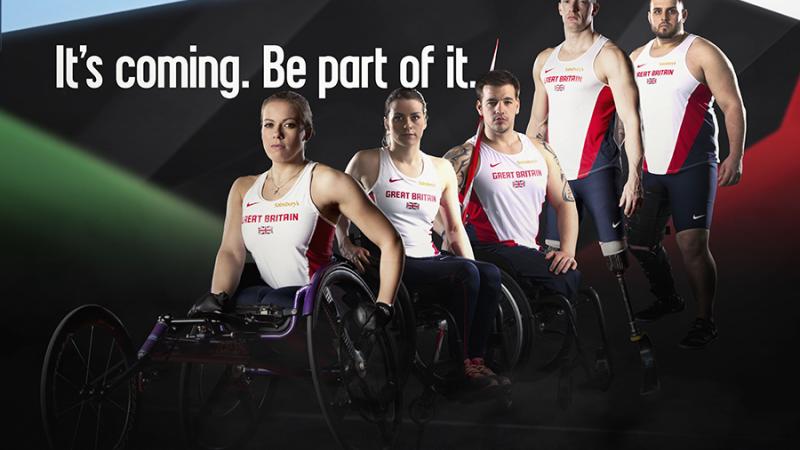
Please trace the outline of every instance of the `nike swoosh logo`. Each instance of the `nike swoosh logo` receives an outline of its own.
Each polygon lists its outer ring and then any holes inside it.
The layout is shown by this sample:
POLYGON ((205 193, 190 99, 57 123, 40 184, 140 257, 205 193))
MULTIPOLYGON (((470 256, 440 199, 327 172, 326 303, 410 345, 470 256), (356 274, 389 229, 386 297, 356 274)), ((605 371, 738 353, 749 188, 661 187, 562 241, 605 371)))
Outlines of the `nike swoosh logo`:
POLYGON ((493 163, 495 164, 490 164, 490 167, 493 168, 501 164, 502 163, 493 163))
POLYGON ((546 74, 555 69, 553 68, 549 69, 546 69, 544 73, 546 74))
POLYGON ((640 68, 646 65, 647 64, 641 64, 636 66, 638 67, 636 68, 640 68))
POLYGON ((692 216, 693 220, 698 220, 704 217, 705 217, 705 215, 701 215, 697 216, 698 215, 694 215, 692 216))
POLYGON ((389 182, 392 183, 402 180, 402 178, 392 179, 390 176, 389 182))
POLYGON ((621 221, 617 221, 619 222, 612 223, 612 228, 616 229, 621 223, 621 221))
POLYGON ((250 207, 256 204, 260 203, 260 201, 256 201, 258 202, 248 202, 246 205, 246 207, 250 207))

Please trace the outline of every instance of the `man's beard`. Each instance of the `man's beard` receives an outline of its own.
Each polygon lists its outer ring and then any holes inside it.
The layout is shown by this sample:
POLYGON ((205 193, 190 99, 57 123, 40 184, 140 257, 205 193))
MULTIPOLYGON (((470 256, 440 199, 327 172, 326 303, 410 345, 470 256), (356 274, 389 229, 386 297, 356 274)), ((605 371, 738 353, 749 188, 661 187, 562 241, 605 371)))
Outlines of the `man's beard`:
POLYGON ((662 28, 660 24, 652 30, 657 38, 664 39, 670 39, 674 37, 678 34, 679 28, 677 25, 673 27, 667 27, 666 31, 662 31, 661 32, 662 28))

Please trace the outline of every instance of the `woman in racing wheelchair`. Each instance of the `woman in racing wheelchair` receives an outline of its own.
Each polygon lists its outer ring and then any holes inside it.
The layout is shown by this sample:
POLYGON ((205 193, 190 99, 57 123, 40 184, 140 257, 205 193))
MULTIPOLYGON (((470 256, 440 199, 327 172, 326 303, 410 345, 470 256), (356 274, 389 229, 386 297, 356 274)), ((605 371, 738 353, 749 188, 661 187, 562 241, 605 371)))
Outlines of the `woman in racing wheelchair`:
MULTIPOLYGON (((357 180, 401 235, 406 253, 406 259, 403 283, 408 290, 424 293, 423 297, 428 301, 438 298, 456 322, 463 344, 464 378, 467 393, 490 390, 499 386, 510 388, 510 379, 495 373, 485 365, 484 358, 500 292, 500 273, 493 265, 476 261, 459 216, 456 177, 451 165, 445 160, 431 156, 421 151, 420 144, 427 122, 427 105, 421 93, 414 89, 398 88, 386 98, 383 123, 386 133, 382 147, 360 151, 353 156, 345 172, 357 180), (433 243, 431 235, 433 221, 440 210, 454 255, 440 253, 433 243)), ((337 237, 341 254, 361 270, 369 263, 370 251, 353 243, 347 233, 350 223, 343 218, 337 225, 337 237)))
POLYGON ((307 100, 294 92, 280 92, 266 99, 261 106, 261 140, 272 167, 262 175, 237 178, 230 190, 221 245, 216 260, 210 292, 195 303, 188 319, 162 314, 138 352, 120 318, 101 305, 84 305, 67 314, 53 333, 45 355, 40 386, 43 428, 51 448, 124 449, 135 421, 138 394, 169 364, 182 363, 178 392, 181 432, 190 448, 223 450, 242 447, 258 427, 280 376, 311 376, 324 419, 342 449, 390 447, 400 424, 402 400, 393 340, 383 326, 392 318, 392 303, 400 281, 404 259, 402 240, 391 225, 348 174, 306 160, 304 147, 313 134, 312 115, 307 100), (376 303, 373 291, 348 263, 331 264, 334 224, 343 215, 364 229, 381 250, 380 285, 376 303), (259 284, 238 289, 248 249, 256 262, 259 284), (356 414, 371 424, 345 418, 356 414), (307 332, 297 329, 304 319, 307 332))
MULTIPOLYGON (((298 289, 311 283, 316 272, 331 262, 335 223, 343 215, 362 228, 381 250, 380 286, 375 305, 362 303, 351 311, 357 325, 366 328, 385 325, 392 318, 392 305, 403 268, 403 247, 399 236, 386 218, 367 198, 351 177, 337 170, 308 160, 304 148, 313 135, 312 113, 307 100, 297 93, 285 91, 274 94, 263 101, 261 108, 261 139, 265 153, 272 163, 270 169, 260 175, 239 177, 233 184, 228 197, 226 215, 221 243, 216 259, 209 293, 200 298, 189 311, 189 317, 216 317, 247 305, 266 305, 278 311, 298 306, 296 296, 298 289), (238 289, 248 251, 252 255, 260 276, 260 283, 238 289)), ((350 446, 342 429, 344 421, 333 412, 325 409, 338 402, 334 387, 326 394, 315 378, 315 383, 326 420, 339 444, 346 449, 350 446)), ((317 304, 314 311, 314 323, 324 323, 327 311, 320 311, 323 305, 317 304)), ((309 326, 309 347, 313 346, 311 334, 320 334, 316 326, 309 326)), ((366 350, 354 341, 360 356, 367 360, 366 350)), ((355 341, 359 335, 359 330, 350 330, 350 339, 355 341)), ((343 352, 337 349, 332 356, 340 358, 343 352)), ((357 399, 349 398, 346 403, 353 404, 357 399)), ((343 333, 333 332, 341 339, 343 333)))

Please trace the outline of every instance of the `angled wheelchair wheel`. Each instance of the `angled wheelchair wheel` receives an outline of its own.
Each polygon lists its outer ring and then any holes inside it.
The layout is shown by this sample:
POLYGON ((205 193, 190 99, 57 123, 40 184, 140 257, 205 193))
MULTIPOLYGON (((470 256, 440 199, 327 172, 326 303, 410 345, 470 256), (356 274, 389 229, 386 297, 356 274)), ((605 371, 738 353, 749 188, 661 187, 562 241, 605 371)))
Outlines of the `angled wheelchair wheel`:
POLYGON ((564 364, 570 364, 569 360, 575 339, 574 311, 569 301, 561 295, 541 295, 531 303, 533 318, 533 343, 528 368, 536 373, 545 375, 553 372, 564 364))
POLYGON ((442 306, 432 304, 417 306, 416 315, 416 341, 417 345, 414 365, 417 376, 425 386, 439 392, 446 393, 450 388, 454 389, 463 382, 463 363, 465 352, 464 344, 455 321, 451 314, 442 306))
POLYGON ((397 367, 397 357, 390 334, 385 329, 375 328, 373 323, 364 320, 364 313, 375 300, 369 288, 357 273, 346 264, 337 264, 321 272, 315 295, 314 312, 307 317, 307 344, 312 379, 325 422, 340 448, 351 449, 389 448, 393 445, 401 420, 402 398, 397 367))
POLYGON ((613 368, 606 330, 604 311, 598 293, 590 287, 579 291, 575 301, 576 320, 578 333, 577 345, 579 362, 582 366, 587 376, 587 385, 606 391, 609 388, 613 378, 613 368))
POLYGON ((136 360, 135 351, 128 333, 121 322, 113 313, 99 305, 84 305, 70 312, 57 327, 48 346, 42 370, 40 389, 40 401, 45 434, 51 449, 75 449, 86 448, 121 449, 126 447, 135 416, 137 396, 132 374, 127 373, 136 360))
MULTIPOLYGON (((387 326, 387 330, 393 342, 397 355, 397 367, 400 386, 405 386, 412 369, 416 350, 416 327, 413 307, 411 297, 404 284, 400 282, 394 303, 394 317, 392 323, 387 326)), ((367 266, 364 278, 374 294, 378 292, 379 281, 379 274, 376 260, 375 263, 367 266)))
POLYGON ((520 368, 526 363, 530 353, 533 340, 533 317, 528 300, 518 283, 507 273, 501 270, 501 295, 499 300, 498 309, 486 358, 487 362, 492 369, 501 373, 520 368))
POLYGON ((184 363, 181 368, 179 398, 179 412, 182 435, 188 448, 208 450, 227 450, 239 448, 245 445, 256 430, 265 413, 269 400, 275 391, 276 378, 266 375, 249 375, 244 367, 235 365, 184 363))

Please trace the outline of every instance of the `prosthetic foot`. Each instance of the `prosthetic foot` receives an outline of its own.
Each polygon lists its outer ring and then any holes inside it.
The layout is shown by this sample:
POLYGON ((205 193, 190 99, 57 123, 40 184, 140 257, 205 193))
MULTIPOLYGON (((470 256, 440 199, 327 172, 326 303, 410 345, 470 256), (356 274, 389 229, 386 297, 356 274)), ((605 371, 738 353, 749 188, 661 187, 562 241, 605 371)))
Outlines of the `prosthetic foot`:
POLYGON ((660 387, 653 347, 652 343, 648 335, 640 330, 635 319, 626 283, 624 277, 624 273, 627 267, 627 255, 624 251, 616 254, 606 256, 609 268, 616 277, 625 306, 628 319, 630 337, 629 338, 631 342, 638 345, 643 374, 642 383, 640 393, 644 395, 658 391, 660 387))

